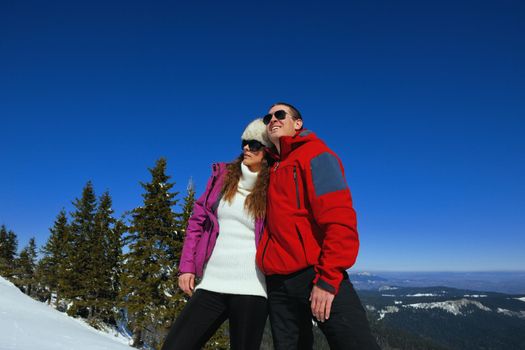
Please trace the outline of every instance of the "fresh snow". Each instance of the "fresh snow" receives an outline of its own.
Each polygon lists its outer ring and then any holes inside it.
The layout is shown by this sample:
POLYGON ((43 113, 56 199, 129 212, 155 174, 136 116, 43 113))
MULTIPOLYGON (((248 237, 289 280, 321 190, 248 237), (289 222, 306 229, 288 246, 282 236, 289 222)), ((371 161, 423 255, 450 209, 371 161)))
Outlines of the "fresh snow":
POLYGON ((379 291, 396 290, 398 289, 397 287, 387 286, 383 286, 379 288, 379 291))
POLYGON ((382 320, 384 318, 386 314, 399 312, 400 309, 396 306, 386 306, 385 308, 379 311, 379 316, 378 320, 382 320))
POLYGON ((430 293, 416 293, 418 294, 406 295, 408 297, 432 297, 441 296, 441 295, 430 293))
POLYGON ((481 295, 476 294, 472 295, 464 295, 464 297, 480 298, 484 298, 488 296, 486 295, 481 295))
POLYGON ((514 317, 525 318, 525 311, 516 312, 501 308, 499 308, 498 307, 497 312, 503 314, 507 316, 514 317))
POLYGON ((525 302, 525 297, 520 297, 522 298, 515 298, 518 300, 525 302))
POLYGON ((72 350, 130 350, 129 339, 97 330, 89 326, 82 320, 73 318, 27 296, 21 292, 10 282, 0 277, 0 350, 72 350))
POLYGON ((368 272, 358 272, 357 275, 360 276, 372 276, 372 274, 368 272))
POLYGON ((418 309, 436 309, 434 308, 442 309, 457 316, 458 315, 464 315, 461 311, 461 309, 471 305, 475 306, 484 311, 491 311, 491 309, 485 306, 481 303, 477 301, 473 301, 468 299, 460 299, 460 300, 426 303, 417 303, 413 304, 403 305, 404 308, 408 307, 418 309))

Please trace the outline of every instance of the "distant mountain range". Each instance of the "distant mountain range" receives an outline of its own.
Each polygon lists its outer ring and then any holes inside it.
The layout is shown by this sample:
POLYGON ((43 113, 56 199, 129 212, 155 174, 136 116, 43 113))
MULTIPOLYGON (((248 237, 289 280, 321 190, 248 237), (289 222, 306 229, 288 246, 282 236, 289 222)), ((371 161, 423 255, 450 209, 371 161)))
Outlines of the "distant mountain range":
POLYGON ((525 272, 378 272, 376 273, 364 272, 355 273, 350 271, 350 279, 357 289, 372 290, 377 290, 381 287, 394 285, 400 287, 418 287, 439 286, 480 291, 495 292, 514 294, 525 293, 525 272))
POLYGON ((363 304, 366 307, 373 330, 382 337, 389 348, 410 349, 450 349, 457 350, 491 349, 512 350, 525 349, 525 294, 514 295, 490 292, 481 292, 445 287, 408 288, 388 286, 384 286, 377 290, 360 290, 359 294, 363 304), (411 346, 403 345, 407 334, 414 339, 425 340, 434 345, 411 346))
POLYGON ((459 350, 490 349, 521 350, 525 349, 525 272, 433 272, 429 273, 415 272, 384 272, 378 273, 362 272, 356 273, 350 272, 350 279, 356 288, 367 311, 371 326, 383 349, 442 349, 459 350))

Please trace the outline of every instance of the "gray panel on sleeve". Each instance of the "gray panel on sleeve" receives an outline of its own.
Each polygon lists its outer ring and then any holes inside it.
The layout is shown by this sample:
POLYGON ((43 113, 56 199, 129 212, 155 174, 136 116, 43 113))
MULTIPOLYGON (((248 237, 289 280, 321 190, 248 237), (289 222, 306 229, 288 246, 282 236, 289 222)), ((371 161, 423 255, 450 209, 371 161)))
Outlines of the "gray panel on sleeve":
POLYGON ((312 159, 310 163, 314 188, 316 196, 321 196, 321 195, 337 191, 347 189, 347 186, 338 161, 336 157, 330 153, 325 152, 312 159))

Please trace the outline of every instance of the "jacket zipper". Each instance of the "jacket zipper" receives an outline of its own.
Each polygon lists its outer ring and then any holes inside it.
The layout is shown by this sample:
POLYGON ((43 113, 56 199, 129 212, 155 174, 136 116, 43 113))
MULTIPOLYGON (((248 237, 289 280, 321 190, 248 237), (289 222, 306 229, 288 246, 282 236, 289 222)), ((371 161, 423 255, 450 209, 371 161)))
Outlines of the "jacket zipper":
POLYGON ((301 208, 300 204, 299 187, 298 188, 297 173, 296 166, 294 166, 293 169, 293 175, 295 186, 296 193, 297 207, 299 209, 301 208))
POLYGON ((306 250, 303 239, 299 230, 296 227, 296 231, 303 251, 306 263, 308 264, 308 260, 306 252, 306 250))
POLYGON ((208 205, 209 197, 210 196, 213 189, 215 185, 216 180, 218 176, 219 175, 215 175, 213 178, 210 188, 210 190, 207 195, 206 198, 205 205, 208 205))

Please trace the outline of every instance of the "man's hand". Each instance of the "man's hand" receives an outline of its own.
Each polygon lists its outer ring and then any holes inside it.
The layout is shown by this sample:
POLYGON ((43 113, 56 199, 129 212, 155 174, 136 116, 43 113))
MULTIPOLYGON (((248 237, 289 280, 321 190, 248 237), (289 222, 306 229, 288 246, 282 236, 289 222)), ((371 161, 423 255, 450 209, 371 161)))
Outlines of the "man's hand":
POLYGON ((314 285, 311 292, 310 296, 311 306, 311 310, 313 315, 319 322, 323 322, 329 318, 332 304, 335 295, 319 287, 314 285))
POLYGON ((178 280, 178 284, 181 289, 187 294, 190 296, 192 296, 195 285, 195 274, 191 273, 184 273, 179 276, 178 280))

